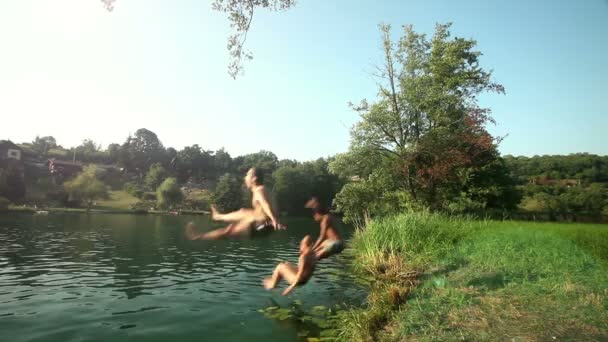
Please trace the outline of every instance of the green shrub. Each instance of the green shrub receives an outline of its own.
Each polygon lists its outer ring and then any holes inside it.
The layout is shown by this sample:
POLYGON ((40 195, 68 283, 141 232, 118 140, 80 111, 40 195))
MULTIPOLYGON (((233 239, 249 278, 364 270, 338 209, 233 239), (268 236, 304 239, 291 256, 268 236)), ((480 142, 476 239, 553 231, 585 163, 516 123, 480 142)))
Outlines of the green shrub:
POLYGON ((142 198, 143 201, 156 201, 157 199, 157 194, 154 192, 144 192, 141 198, 142 198))
POLYGON ((163 181, 161 185, 158 187, 156 196, 158 205, 164 209, 172 208, 183 200, 183 195, 179 187, 175 178, 171 177, 163 181))
POLYGON ((142 186, 134 182, 128 182, 124 184, 123 189, 123 190, 131 195, 140 199, 142 199, 143 195, 144 195, 144 191, 142 186))

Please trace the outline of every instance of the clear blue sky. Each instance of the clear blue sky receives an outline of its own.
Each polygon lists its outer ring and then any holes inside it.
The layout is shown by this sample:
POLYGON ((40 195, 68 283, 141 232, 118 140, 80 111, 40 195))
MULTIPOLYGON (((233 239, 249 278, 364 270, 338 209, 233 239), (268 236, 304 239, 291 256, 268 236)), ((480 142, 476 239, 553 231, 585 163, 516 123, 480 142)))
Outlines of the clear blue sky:
POLYGON ((352 1, 300 0, 295 8, 283 13, 257 12, 246 44, 256 58, 246 65, 245 74, 234 81, 227 74, 226 39, 230 32, 225 15, 211 11, 209 2, 198 0, 117 0, 114 12, 107 12, 99 0, 1 0, 0 5, 0 114, 0 138, 19 142, 30 141, 37 135, 53 135, 63 146, 75 146, 87 137, 105 145, 112 142, 122 143, 128 134, 143 126, 157 133, 164 145, 179 148, 196 143, 209 150, 224 147, 234 156, 266 149, 281 157, 308 160, 348 150, 349 130, 358 117, 348 109, 347 102, 376 98, 375 80, 369 75, 381 59, 378 23, 392 23, 396 38, 402 24, 413 24, 416 30, 432 34, 436 22, 453 22, 453 35, 477 40, 483 66, 494 71, 494 79, 504 85, 508 94, 483 96, 482 104, 492 108, 498 125, 488 127, 494 135, 508 135, 499 148, 503 154, 527 155, 584 152, 608 154, 605 136, 608 127, 608 2, 604 0, 564 1, 421 1, 352 1), (263 127, 264 133, 253 133, 263 127))

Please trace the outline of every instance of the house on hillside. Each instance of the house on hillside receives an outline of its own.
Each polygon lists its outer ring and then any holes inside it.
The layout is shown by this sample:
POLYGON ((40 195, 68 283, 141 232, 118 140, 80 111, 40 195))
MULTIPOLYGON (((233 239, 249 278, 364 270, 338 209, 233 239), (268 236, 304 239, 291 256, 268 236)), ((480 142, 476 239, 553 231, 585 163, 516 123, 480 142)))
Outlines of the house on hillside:
POLYGON ((22 150, 15 144, 9 140, 0 140, 0 160, 9 159, 14 159, 20 161, 22 160, 22 150))
POLYGON ((15 144, 9 140, 0 140, 0 168, 5 169, 9 169, 16 170, 23 180, 24 174, 24 165, 22 159, 22 150, 15 144))
POLYGON ((3 197, 7 197, 8 199, 13 201, 22 199, 25 195, 25 178, 24 165, 22 159, 22 150, 15 144, 9 140, 0 140, 0 170, 6 177, 6 182, 4 185, 8 186, 3 191, 3 197))

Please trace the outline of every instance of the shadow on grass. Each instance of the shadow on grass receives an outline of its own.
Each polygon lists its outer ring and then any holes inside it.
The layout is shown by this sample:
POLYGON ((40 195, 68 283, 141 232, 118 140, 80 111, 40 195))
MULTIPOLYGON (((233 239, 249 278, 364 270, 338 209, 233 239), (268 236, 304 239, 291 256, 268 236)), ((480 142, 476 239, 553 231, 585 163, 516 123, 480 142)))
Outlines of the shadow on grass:
POLYGON ((501 273, 490 273, 475 278, 469 281, 467 285, 471 286, 480 287, 484 288, 488 290, 494 290, 505 287, 511 281, 505 274, 501 273))
POLYGON ((449 261, 451 262, 440 266, 436 268, 430 270, 426 272, 420 273, 417 278, 422 281, 446 276, 450 273, 465 267, 469 265, 469 261, 464 258, 460 258, 449 261))

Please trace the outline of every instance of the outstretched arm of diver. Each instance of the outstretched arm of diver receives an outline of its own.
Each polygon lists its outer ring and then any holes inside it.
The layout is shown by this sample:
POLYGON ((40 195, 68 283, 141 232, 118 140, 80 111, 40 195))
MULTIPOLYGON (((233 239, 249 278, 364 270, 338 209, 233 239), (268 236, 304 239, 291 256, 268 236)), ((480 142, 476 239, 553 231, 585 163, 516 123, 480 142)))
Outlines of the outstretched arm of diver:
POLYGON ((270 206, 265 193, 262 191, 258 191, 258 201, 266 215, 271 219, 273 227, 276 229, 279 229, 279 224, 270 206))
POLYGON ((281 295, 285 296, 289 294, 297 285, 299 283, 304 270, 304 264, 306 260, 304 256, 300 256, 298 266, 298 270, 295 281, 281 293, 283 294, 281 295))
POLYGON ((313 246, 312 245, 312 250, 314 250, 322 243, 325 238, 327 227, 327 221, 325 218, 321 221, 320 226, 320 231, 319 236, 317 240, 313 246))

